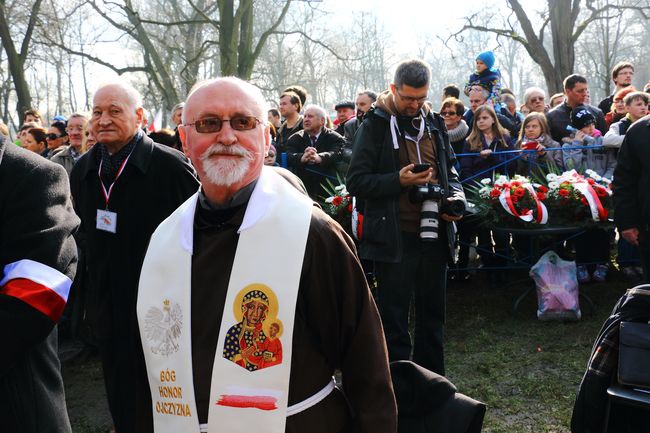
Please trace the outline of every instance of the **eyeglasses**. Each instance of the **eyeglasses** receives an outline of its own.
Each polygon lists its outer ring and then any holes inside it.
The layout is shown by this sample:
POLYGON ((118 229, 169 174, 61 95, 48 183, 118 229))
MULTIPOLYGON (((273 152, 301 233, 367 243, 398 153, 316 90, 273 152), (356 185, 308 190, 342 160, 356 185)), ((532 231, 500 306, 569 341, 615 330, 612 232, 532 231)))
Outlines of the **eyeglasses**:
POLYGON ((443 117, 452 116, 458 115, 458 113, 454 111, 445 111, 440 113, 443 117))
POLYGON ((197 132, 202 133, 211 133, 218 132, 222 129, 224 122, 229 122, 232 129, 239 131, 253 130, 261 121, 253 116, 237 116, 230 119, 208 118, 198 120, 193 123, 185 125, 188 126, 194 126, 197 132))
POLYGON ((50 133, 46 135, 46 139, 50 140, 54 140, 59 138, 62 136, 52 133, 50 133))
POLYGON ((544 97, 532 97, 531 99, 530 97, 530 102, 535 103, 539 102, 543 102, 544 101, 544 97))
POLYGON ((396 91, 396 92, 400 98, 401 99, 408 103, 410 103, 417 102, 418 104, 422 103, 426 101, 428 95, 426 95, 422 97, 417 98, 417 97, 408 96, 404 96, 398 91, 396 91))

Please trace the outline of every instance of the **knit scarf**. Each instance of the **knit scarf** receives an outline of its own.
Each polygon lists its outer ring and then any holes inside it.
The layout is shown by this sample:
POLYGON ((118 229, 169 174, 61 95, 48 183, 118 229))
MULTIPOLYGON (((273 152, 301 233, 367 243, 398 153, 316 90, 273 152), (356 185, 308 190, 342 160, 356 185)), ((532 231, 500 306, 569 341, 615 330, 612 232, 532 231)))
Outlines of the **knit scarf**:
POLYGON ((466 136, 469 128, 466 122, 462 118, 460 122, 455 128, 448 130, 448 135, 451 142, 457 142, 463 140, 466 136))

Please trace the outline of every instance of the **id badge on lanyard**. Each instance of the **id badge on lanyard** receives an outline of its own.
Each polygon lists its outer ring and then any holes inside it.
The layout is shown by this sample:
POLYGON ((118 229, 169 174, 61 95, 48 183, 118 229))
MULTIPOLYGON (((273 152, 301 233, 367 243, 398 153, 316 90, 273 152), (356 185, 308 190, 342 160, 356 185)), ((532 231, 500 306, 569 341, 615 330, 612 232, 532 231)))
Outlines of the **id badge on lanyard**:
POLYGON ((109 210, 108 206, 111 193, 115 184, 122 173, 131 155, 130 153, 122 164, 117 174, 115 179, 110 185, 107 191, 101 179, 101 170, 103 161, 100 161, 98 172, 99 181, 106 204, 105 209, 97 209, 96 220, 96 229, 112 233, 116 233, 117 229, 117 213, 109 210))

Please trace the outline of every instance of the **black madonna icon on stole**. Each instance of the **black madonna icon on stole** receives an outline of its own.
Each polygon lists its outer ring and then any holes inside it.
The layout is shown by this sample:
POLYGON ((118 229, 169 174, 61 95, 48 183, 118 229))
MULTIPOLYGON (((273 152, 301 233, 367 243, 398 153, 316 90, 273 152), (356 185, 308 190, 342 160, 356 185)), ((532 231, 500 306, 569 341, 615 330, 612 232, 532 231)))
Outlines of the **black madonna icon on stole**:
POLYGON ((279 306, 276 295, 268 286, 261 284, 251 284, 240 291, 234 301, 233 310, 237 323, 230 328, 225 337, 223 357, 250 371, 254 371, 281 364, 283 357, 280 337, 282 333, 282 322, 276 318, 279 306))

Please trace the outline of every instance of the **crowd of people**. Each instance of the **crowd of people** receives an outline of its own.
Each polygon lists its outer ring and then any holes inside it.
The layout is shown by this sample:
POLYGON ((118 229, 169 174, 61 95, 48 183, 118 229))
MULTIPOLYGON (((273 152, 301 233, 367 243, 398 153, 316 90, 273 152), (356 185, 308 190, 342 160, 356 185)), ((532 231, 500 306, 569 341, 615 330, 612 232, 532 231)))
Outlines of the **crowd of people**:
MULTIPOLYGON (((492 51, 476 55, 476 69, 462 86, 446 85, 438 112, 428 102, 432 69, 420 59, 400 62, 388 90, 365 90, 335 105, 334 121, 324 107, 307 103, 308 92, 298 84, 281 91, 276 108, 270 108, 256 87, 235 78, 221 78, 198 83, 171 112, 175 130, 147 131, 141 95, 124 81, 105 84, 94 93, 92 112, 56 116, 48 127, 38 110, 26 110, 15 144, 0 144, 3 213, 0 242, 0 323, 13 320, 25 327, 9 339, 16 344, 0 358, 0 376, 11 377, 17 388, 48 389, 47 398, 37 398, 37 407, 0 415, 7 432, 69 431, 56 350, 57 322, 68 338, 78 336, 81 316, 101 358, 109 406, 116 433, 204 430, 241 421, 237 408, 269 404, 281 410, 250 416, 251 425, 283 431, 397 431, 397 409, 388 363, 408 361, 444 377, 443 335, 448 267, 454 279, 468 281, 469 247, 475 238, 485 268, 507 268, 516 239, 467 217, 465 184, 498 174, 529 173, 538 167, 587 170, 614 181, 619 266, 628 277, 650 282, 649 207, 647 202, 650 83, 640 92, 631 86, 635 66, 623 61, 611 71, 616 90, 596 107, 590 104, 587 79, 576 73, 564 79, 564 93, 550 97, 538 86, 525 89, 522 105, 503 84, 492 51), (363 218, 363 236, 355 242, 318 208, 326 179, 343 179, 363 218), (232 395, 233 389, 275 389, 268 395, 232 395), (336 369, 342 371, 343 391, 337 390, 329 379, 336 369), (9 181, 26 185, 19 198, 9 190, 9 181), (377 289, 371 294, 367 284, 367 272, 372 272, 377 289), (45 367, 38 373, 24 367, 33 361, 45 367), (470 101, 468 107, 461 101, 461 86, 470 101), (413 299, 415 316, 409 314, 413 299)), ((610 232, 592 228, 575 239, 578 281, 605 281, 609 267, 610 232)), ((490 281, 498 285, 500 273, 493 272, 490 281)))

